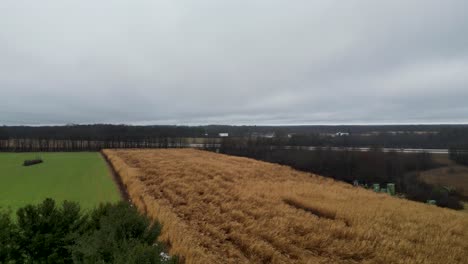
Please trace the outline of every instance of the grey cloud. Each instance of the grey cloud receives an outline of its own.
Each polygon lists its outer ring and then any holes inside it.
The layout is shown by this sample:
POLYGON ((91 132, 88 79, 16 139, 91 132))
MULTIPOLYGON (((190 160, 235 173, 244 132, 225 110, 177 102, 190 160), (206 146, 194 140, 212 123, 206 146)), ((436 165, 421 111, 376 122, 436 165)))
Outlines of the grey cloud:
POLYGON ((468 31, 467 2, 455 0, 339 1, 286 1, 282 0, 246 1, 89 1, 24 1, 6 0, 0 2, 0 124, 92 123, 101 122, 147 124, 198 124, 221 123, 246 124, 433 123, 468 122, 468 110, 462 98, 468 98, 468 31))

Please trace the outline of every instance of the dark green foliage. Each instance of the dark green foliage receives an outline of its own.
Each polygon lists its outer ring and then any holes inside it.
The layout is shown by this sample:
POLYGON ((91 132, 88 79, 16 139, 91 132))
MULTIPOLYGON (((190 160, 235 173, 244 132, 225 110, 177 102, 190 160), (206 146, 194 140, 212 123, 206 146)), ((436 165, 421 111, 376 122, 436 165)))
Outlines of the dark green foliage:
POLYGON ((120 263, 124 264, 133 263, 143 264, 175 263, 174 261, 164 261, 160 255, 162 251, 162 247, 144 244, 136 240, 125 241, 121 241, 118 243, 111 243, 111 245, 107 245, 103 242, 98 242, 98 239, 103 238, 99 236, 92 237, 88 240, 82 240, 80 244, 73 251, 74 256, 73 263, 111 263, 113 264, 120 263), (90 243, 89 245, 83 244, 87 242, 90 243), (99 246, 94 249, 93 246, 99 246))
POLYGON ((33 160, 26 160, 23 162, 23 166, 30 166, 42 163, 43 161, 40 159, 37 159, 33 160))
POLYGON ((18 234, 19 238, 18 243, 20 247, 24 262, 32 260, 39 263, 70 263, 71 259, 68 247, 73 245, 75 238, 79 236, 83 227, 86 222, 86 218, 82 215, 78 204, 65 201, 61 207, 57 207, 55 203, 52 199, 46 199, 42 204, 36 205, 29 205, 17 211, 17 218, 18 234))
POLYGON ((17 229, 15 225, 11 220, 9 212, 0 212, 0 263, 7 263, 11 260, 17 258, 19 254, 18 240, 17 229))
POLYGON ((88 214, 84 214, 77 203, 65 202, 59 207, 51 198, 38 205, 28 205, 18 210, 16 222, 12 221, 9 213, 0 213, 0 263, 143 263, 176 263, 176 259, 162 257, 163 247, 155 242, 160 233, 161 228, 159 224, 154 224, 147 218, 139 214, 136 209, 127 203, 121 202, 117 204, 106 204, 101 206, 88 214))
POLYGON ((135 245, 128 245, 124 251, 117 252, 114 259, 114 264, 128 264, 126 263, 151 264, 166 263, 170 262, 175 263, 177 262, 175 260, 171 261, 164 260, 164 258, 160 256, 161 249, 157 247, 153 246, 145 245, 140 243, 135 245))
MULTIPOLYGON (((136 253, 141 252, 148 258, 143 263, 159 263, 159 255, 162 251, 162 247, 151 246, 156 240, 160 233, 160 226, 157 224, 152 225, 149 219, 142 217, 134 207, 130 207, 125 203, 120 203, 116 205, 106 204, 101 206, 91 213, 90 221, 87 228, 89 232, 77 239, 76 244, 73 248, 73 255, 75 263, 116 263, 119 261, 137 258, 136 253)), ((124 262, 128 264, 134 262, 124 262)))

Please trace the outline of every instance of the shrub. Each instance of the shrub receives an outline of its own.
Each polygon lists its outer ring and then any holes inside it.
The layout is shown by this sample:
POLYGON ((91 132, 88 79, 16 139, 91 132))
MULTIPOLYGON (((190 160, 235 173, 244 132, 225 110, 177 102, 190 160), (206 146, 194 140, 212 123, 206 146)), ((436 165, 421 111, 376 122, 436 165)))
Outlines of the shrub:
POLYGON ((17 230, 15 225, 11 219, 9 212, 0 212, 0 263, 7 263, 16 258, 19 254, 18 250, 17 239, 17 230))
POLYGON ((88 214, 81 211, 80 206, 76 203, 64 201, 61 206, 57 206, 54 200, 46 199, 41 204, 24 206, 17 211, 17 221, 13 222, 8 212, 0 213, 0 263, 149 263, 175 263, 177 259, 163 257, 163 247, 155 242, 160 233, 161 227, 158 223, 153 224, 148 218, 139 214, 136 209, 127 203, 109 204, 102 205, 88 214))
POLYGON ((52 263, 71 263, 71 257, 69 248, 74 242, 75 238, 79 236, 86 221, 86 216, 82 215, 79 205, 75 203, 64 201, 61 207, 57 207, 53 199, 47 199, 38 205, 28 205, 17 210, 18 242, 24 262, 32 260, 37 262, 52 263))
POLYGON ((122 202, 115 205, 107 204, 101 206, 91 213, 90 221, 87 228, 89 231, 84 235, 77 239, 76 243, 73 247, 73 259, 75 263, 115 263, 125 261, 121 263, 159 263, 160 255, 162 251, 162 246, 151 246, 156 240, 160 233, 161 228, 159 224, 152 224, 149 219, 141 216, 134 207, 130 207, 127 203, 122 202))
POLYGON ((30 166, 42 163, 43 161, 40 159, 37 159, 33 160, 25 160, 23 164, 23 166, 30 166))

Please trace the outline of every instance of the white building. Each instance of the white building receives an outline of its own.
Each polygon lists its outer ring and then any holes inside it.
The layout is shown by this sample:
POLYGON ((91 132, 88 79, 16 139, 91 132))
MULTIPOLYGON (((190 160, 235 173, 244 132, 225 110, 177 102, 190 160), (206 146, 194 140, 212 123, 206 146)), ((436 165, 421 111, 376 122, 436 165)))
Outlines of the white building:
POLYGON ((219 133, 219 137, 227 137, 230 135, 227 133, 219 133))
POLYGON ((334 135, 337 136, 349 136, 349 133, 347 132, 338 132, 334 135))

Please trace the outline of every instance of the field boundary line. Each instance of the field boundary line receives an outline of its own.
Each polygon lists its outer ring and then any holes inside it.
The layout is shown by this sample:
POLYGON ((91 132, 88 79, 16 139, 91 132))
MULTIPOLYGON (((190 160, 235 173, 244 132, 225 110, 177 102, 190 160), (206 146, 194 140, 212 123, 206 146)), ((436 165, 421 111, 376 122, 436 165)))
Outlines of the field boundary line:
POLYGON ((114 182, 117 186, 119 190, 120 195, 122 199, 129 202, 133 204, 125 186, 120 176, 117 172, 112 163, 109 159, 106 154, 104 154, 101 150, 100 154, 104 160, 114 182))

